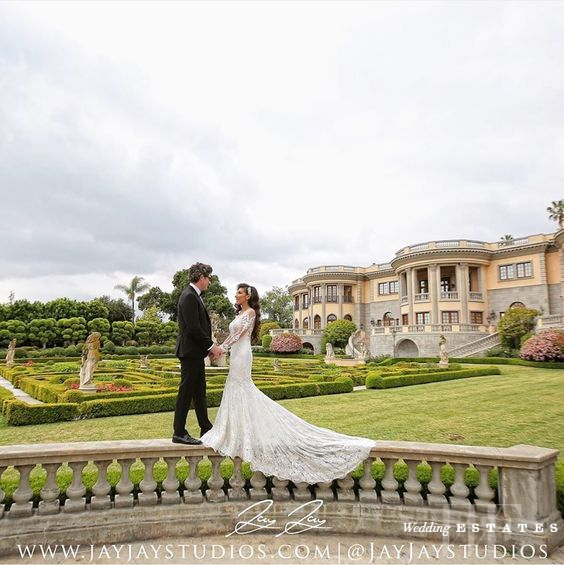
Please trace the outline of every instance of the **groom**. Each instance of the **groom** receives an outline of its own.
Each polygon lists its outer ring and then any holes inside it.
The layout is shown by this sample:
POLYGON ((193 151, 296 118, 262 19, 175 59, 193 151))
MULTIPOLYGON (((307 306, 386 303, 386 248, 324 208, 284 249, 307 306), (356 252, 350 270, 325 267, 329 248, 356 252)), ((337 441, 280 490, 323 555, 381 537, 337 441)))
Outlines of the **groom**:
POLYGON ((178 315, 179 335, 177 340, 176 355, 180 359, 181 369, 181 380, 175 407, 173 442, 191 445, 200 445, 201 441, 189 435, 185 427, 189 408, 193 400, 198 422, 202 435, 212 428, 212 424, 208 418, 206 396, 205 367, 204 358, 209 355, 212 359, 222 354, 222 350, 211 340, 211 325, 209 316, 200 294, 208 289, 212 268, 208 265, 201 263, 196 263, 189 268, 189 276, 190 284, 183 290, 178 303, 178 315))

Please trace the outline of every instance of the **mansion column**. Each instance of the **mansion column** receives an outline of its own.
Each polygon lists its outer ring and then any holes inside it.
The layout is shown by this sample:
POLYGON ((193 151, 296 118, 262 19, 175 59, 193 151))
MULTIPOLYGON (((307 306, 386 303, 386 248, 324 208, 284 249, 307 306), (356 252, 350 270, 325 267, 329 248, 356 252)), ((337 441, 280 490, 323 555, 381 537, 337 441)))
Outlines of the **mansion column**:
POLYGON ((321 324, 321 328, 323 329, 325 328, 327 324, 326 319, 326 313, 327 291, 327 285, 326 283, 321 285, 321 299, 322 303, 321 324))
POLYGON ((431 319, 431 324, 440 324, 439 315, 439 308, 440 286, 440 281, 437 276, 438 266, 437 264, 431 264, 429 268, 428 274, 429 282, 430 298, 432 306, 431 319))
POLYGON ((343 319, 343 300, 344 288, 344 284, 338 284, 337 287, 338 312, 338 319, 343 319))
MULTIPOLYGON (((362 301, 361 303, 362 297, 362 281, 358 281, 356 285, 356 297, 354 298, 355 302, 354 308, 355 316, 355 322, 359 328, 364 325, 362 313, 362 301)), ((366 327, 363 328, 366 330, 366 327)))
POLYGON ((414 315, 414 294, 412 274, 412 268, 408 267, 406 270, 407 295, 408 299, 408 324, 415 324, 414 315))
POLYGON ((461 310, 460 323, 464 324, 468 324, 468 311, 469 289, 469 268, 467 263, 460 263, 459 278, 460 282, 459 289, 459 297, 461 304, 461 310))

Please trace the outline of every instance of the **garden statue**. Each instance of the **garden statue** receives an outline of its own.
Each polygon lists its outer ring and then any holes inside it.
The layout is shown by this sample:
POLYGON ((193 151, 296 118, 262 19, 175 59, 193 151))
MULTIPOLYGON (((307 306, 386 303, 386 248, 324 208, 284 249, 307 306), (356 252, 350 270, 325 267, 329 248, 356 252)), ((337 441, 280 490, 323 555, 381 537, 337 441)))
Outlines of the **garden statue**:
POLYGON ((367 338, 365 332, 360 329, 354 332, 350 337, 347 345, 345 350, 346 354, 356 359, 361 361, 365 361, 369 356, 369 351, 367 345, 367 338))
POLYGON ((279 371, 280 369, 280 363, 279 359, 275 358, 273 362, 273 368, 275 371, 279 371))
POLYGON ((325 359, 334 359, 335 357, 333 346, 331 343, 327 343, 326 346, 326 355, 325 359))
POLYGON ((93 375, 100 359, 100 342, 101 334, 98 332, 94 332, 89 335, 84 344, 82 351, 82 361, 80 371, 80 383, 79 390, 92 391, 96 391, 96 386, 93 382, 93 375))
POLYGON ((439 351, 440 357, 439 366, 442 367, 448 367, 449 363, 448 354, 446 350, 446 339, 444 335, 441 335, 439 341, 439 351))
POLYGON ((148 355, 142 355, 140 361, 140 369, 149 369, 148 355))
POLYGON ((16 340, 15 338, 10 341, 10 342, 8 346, 7 352, 5 360, 6 360, 6 366, 11 368, 14 364, 15 353, 16 345, 16 340))

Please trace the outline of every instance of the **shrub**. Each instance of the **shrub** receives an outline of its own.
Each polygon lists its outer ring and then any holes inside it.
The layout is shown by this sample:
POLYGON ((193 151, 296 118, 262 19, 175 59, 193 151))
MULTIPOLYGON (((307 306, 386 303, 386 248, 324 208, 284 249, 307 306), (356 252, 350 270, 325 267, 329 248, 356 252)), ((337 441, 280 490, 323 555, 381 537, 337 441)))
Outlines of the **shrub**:
POLYGON ((110 340, 109 339, 104 342, 104 343, 102 347, 102 351, 105 353, 114 353, 116 348, 115 344, 110 340))
POLYGON ((78 419, 79 415, 79 405, 70 403, 45 404, 41 405, 29 405, 20 401, 7 401, 3 416, 8 424, 17 426, 22 425, 41 424, 78 419))
POLYGON ((73 388, 74 385, 79 385, 80 383, 80 379, 78 378, 67 378, 63 383, 63 384, 66 389, 70 389, 73 388))
POLYGON ((262 341, 262 339, 265 335, 269 335, 269 331, 272 329, 279 329, 280 325, 276 322, 268 321, 266 322, 261 323, 259 334, 259 337, 262 341))
POLYGON ((348 320, 337 320, 328 324, 324 330, 323 339, 323 344, 330 343, 335 347, 342 348, 345 347, 350 337, 357 328, 353 322, 348 320))
POLYGON ((547 330, 531 337, 523 346, 521 352, 521 358, 532 361, 564 361, 564 331, 558 330, 547 330))
POLYGON ((537 310, 517 307, 508 310, 498 324, 498 328, 502 344, 509 348, 519 348, 521 338, 534 329, 536 316, 541 313, 537 310))
POLYGON ((287 332, 275 336, 272 341, 270 346, 271 350, 277 353, 294 353, 299 352, 302 348, 302 343, 300 338, 295 334, 287 332))
POLYGON ((263 335, 261 342, 264 350, 269 350, 272 342, 273 338, 271 335, 267 334, 265 335, 263 335))

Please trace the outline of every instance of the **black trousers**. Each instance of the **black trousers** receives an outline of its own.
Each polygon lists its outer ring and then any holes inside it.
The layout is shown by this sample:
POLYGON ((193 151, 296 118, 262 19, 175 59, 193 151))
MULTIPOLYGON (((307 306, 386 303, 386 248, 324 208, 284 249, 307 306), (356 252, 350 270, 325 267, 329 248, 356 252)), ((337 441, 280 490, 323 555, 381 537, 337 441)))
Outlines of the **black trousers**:
POLYGON ((181 380, 176 403, 174 419, 174 435, 183 436, 186 432, 186 422, 190 406, 193 402, 200 430, 202 434, 212 428, 212 424, 208 418, 207 409, 206 391, 205 370, 204 358, 180 358, 181 370, 181 380))

